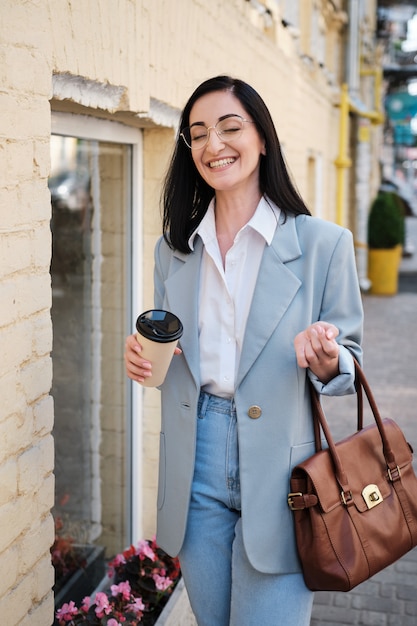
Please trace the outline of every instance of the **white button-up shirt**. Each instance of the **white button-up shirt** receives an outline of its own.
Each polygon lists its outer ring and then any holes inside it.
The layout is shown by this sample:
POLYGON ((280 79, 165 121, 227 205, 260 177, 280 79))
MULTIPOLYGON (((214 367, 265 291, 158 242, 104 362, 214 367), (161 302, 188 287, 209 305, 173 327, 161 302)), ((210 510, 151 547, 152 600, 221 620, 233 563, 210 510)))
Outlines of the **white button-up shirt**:
POLYGON ((226 254, 224 268, 216 235, 214 201, 211 202, 203 219, 188 241, 192 249, 195 236, 199 234, 204 244, 201 268, 199 292, 199 329, 201 386, 204 391, 222 397, 233 397, 237 370, 247 321, 262 257, 265 245, 271 244, 279 218, 279 209, 263 197, 260 201, 252 218, 237 234, 231 247, 226 254))

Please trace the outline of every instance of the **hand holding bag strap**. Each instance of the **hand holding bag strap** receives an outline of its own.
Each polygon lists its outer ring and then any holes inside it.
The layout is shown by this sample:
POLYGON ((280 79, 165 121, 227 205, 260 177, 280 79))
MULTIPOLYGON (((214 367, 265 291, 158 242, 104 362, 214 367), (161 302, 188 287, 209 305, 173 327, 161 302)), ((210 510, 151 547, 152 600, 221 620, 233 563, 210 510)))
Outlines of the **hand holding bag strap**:
MULTIPOLYGON (((381 437, 383 448, 383 452, 389 472, 391 480, 395 480, 399 473, 398 468, 392 448, 388 440, 380 414, 373 395, 365 375, 358 362, 354 359, 356 378, 355 383, 358 395, 358 430, 362 429, 363 423, 363 411, 362 388, 365 392, 381 437)), ((342 466, 339 456, 319 399, 319 396, 310 381, 310 389, 312 404, 316 452, 321 450, 320 431, 321 427, 328 445, 330 454, 334 465, 336 477, 342 490, 342 493, 348 495, 350 491, 347 477, 342 466)))

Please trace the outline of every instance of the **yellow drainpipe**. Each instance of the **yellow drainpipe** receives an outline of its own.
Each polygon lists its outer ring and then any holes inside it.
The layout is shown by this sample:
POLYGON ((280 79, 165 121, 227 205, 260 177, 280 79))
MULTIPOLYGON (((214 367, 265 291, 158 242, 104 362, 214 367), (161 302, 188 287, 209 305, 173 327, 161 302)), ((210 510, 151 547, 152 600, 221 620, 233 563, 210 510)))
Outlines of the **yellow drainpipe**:
POLYGON ((345 193, 345 170, 351 167, 352 162, 348 154, 349 105, 349 97, 347 84, 343 84, 341 92, 340 107, 339 147, 339 152, 337 157, 334 162, 337 169, 336 193, 336 221, 338 225, 343 225, 343 209, 345 193))
POLYGON ((339 146, 339 152, 337 157, 334 162, 337 169, 336 194, 336 222, 340 225, 344 225, 344 216, 345 180, 345 170, 351 167, 352 163, 348 151, 349 127, 349 116, 350 112, 362 117, 370 119, 371 123, 376 125, 384 122, 384 114, 379 110, 379 106, 382 83, 382 71, 379 69, 367 69, 361 70, 360 75, 365 76, 373 75, 375 78, 375 87, 374 91, 375 97, 375 110, 371 111, 364 111, 358 108, 350 101, 348 89, 348 85, 344 83, 341 88, 340 109, 339 146))

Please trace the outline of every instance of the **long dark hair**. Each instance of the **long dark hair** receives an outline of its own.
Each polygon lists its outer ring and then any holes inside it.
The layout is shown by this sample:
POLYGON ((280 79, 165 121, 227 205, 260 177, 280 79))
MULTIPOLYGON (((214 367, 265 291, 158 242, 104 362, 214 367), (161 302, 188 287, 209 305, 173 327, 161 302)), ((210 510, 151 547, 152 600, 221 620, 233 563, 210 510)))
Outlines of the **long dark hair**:
POLYGON ((163 231, 165 239, 172 248, 188 254, 191 251, 188 244, 189 237, 201 221, 215 192, 203 179, 198 172, 192 159, 191 152, 180 137, 181 130, 189 125, 189 118, 192 107, 198 99, 207 94, 217 91, 230 91, 238 100, 253 120, 261 137, 265 141, 266 155, 261 155, 260 172, 260 191, 278 205, 285 217, 289 214, 311 214, 291 180, 283 157, 279 140, 269 111, 260 95, 248 84, 241 80, 226 76, 217 76, 203 82, 192 94, 182 112, 176 144, 162 190, 163 218, 163 231))

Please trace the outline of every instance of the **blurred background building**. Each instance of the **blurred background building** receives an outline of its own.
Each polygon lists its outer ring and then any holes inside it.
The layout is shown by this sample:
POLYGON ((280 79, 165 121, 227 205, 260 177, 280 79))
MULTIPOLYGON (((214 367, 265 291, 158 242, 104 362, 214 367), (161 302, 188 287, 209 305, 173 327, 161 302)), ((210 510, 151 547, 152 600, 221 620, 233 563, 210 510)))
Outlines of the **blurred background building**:
MULTIPOLYGON (((405 201, 409 215, 417 215, 417 63, 417 3, 414 1, 392 2, 380 0, 378 6, 377 39, 381 44, 383 73, 385 84, 385 104, 386 118, 384 126, 383 147, 381 158, 381 175, 384 183, 392 186, 405 201)), ((406 238, 404 249, 405 255, 414 254, 414 248, 406 238)))

